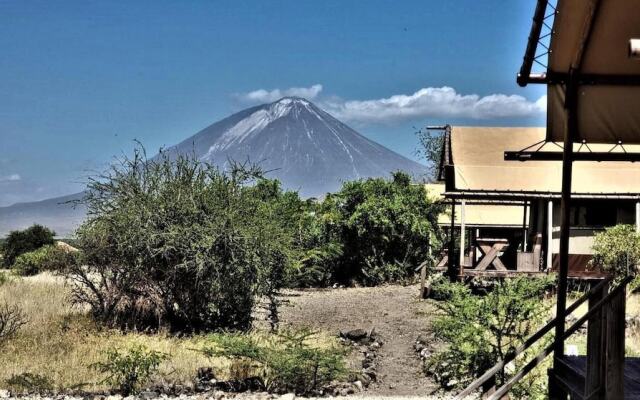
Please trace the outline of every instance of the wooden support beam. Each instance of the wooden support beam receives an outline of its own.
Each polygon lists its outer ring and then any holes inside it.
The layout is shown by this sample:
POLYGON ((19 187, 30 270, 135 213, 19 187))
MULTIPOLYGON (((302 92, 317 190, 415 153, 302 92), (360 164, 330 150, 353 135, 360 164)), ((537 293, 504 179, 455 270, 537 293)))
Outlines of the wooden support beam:
POLYGON ((523 245, 522 252, 526 252, 527 250, 527 237, 528 233, 527 226, 527 214, 528 206, 527 208, 528 202, 526 201, 524 202, 523 211, 523 245))
POLYGON ((460 210, 460 227, 461 231, 460 236, 460 248, 459 267, 458 274, 461 279, 464 274, 464 267, 466 248, 466 236, 465 215, 466 201, 462 199, 460 210))
POLYGON ((549 200, 547 204, 547 237, 546 260, 546 268, 550 271, 552 267, 553 235, 553 201, 549 200))
MULTIPOLYGON (((599 310, 593 316, 589 318, 587 328, 587 355, 585 383, 585 398, 590 399, 601 399, 604 393, 605 383, 605 377, 604 373, 605 369, 606 351, 605 345, 606 341, 606 330, 605 313, 599 310)), ((604 285, 600 282, 601 289, 592 292, 594 293, 589 297, 589 309, 591 309, 604 298, 608 291, 610 282, 606 281, 604 285)), ((592 287, 596 283, 591 280, 592 287)))
MULTIPOLYGON (((640 153, 634 152, 588 152, 584 151, 574 153, 574 161, 583 161, 587 162, 591 161, 606 162, 640 162, 640 153)), ((531 161, 561 161, 563 156, 562 151, 504 151, 504 161, 518 161, 522 162, 531 161)))
POLYGON ((455 253, 455 200, 452 200, 451 205, 451 221, 449 237, 448 259, 447 268, 447 273, 451 282, 455 282, 457 278, 457 273, 455 253))
POLYGON ((624 368, 625 346, 625 314, 626 290, 623 289, 618 292, 605 307, 606 313, 606 355, 605 400, 611 400, 624 399, 624 368))
MULTIPOLYGON (((567 118, 565 127, 562 169, 561 212, 561 223, 559 253, 559 261, 557 289, 556 315, 565 316, 568 281, 570 225, 570 217, 572 186, 573 154, 573 143, 577 133, 577 114, 578 86, 571 79, 567 85, 565 103, 567 118)), ((553 346, 554 356, 554 369, 560 368, 556 360, 564 356, 565 317, 557 319, 553 346)), ((549 390, 549 397, 553 399, 562 398, 557 391, 557 387, 550 385, 549 390)))

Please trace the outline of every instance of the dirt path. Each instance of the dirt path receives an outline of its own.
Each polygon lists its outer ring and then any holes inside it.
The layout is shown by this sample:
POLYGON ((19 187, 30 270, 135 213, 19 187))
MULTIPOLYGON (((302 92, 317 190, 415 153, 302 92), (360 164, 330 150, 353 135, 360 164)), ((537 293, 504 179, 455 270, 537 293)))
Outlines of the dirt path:
POLYGON ((287 296, 291 306, 282 307, 282 323, 297 326, 302 326, 331 331, 347 330, 360 328, 368 330, 374 328, 382 337, 384 344, 379 352, 378 375, 378 383, 370 385, 365 394, 389 396, 429 395, 436 389, 435 384, 423 374, 421 363, 412 346, 417 336, 428 328, 428 314, 431 309, 428 303, 417 300, 418 286, 393 286, 373 288, 357 288, 293 291, 287 296))

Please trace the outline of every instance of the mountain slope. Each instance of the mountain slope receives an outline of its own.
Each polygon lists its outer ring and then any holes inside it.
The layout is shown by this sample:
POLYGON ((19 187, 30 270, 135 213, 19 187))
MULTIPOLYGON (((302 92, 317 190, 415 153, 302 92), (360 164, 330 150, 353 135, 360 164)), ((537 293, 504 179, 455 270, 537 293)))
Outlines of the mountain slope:
POLYGON ((14 230, 23 229, 35 223, 46 226, 54 230, 58 236, 68 237, 76 227, 80 225, 85 216, 86 210, 82 205, 76 206, 70 202, 82 198, 82 193, 69 195, 35 202, 19 203, 5 207, 0 207, 0 237, 6 236, 10 231, 14 230))
MULTIPOLYGON (((259 165, 267 172, 268 177, 280 179, 285 188, 299 191, 302 197, 317 197, 338 190, 344 181, 370 177, 388 177, 391 171, 403 170, 418 178, 424 176, 427 168, 368 139, 303 98, 284 98, 276 102, 246 109, 213 124, 180 143, 165 150, 172 157, 181 154, 193 154, 202 160, 217 164, 223 167, 231 160, 243 162, 248 160, 259 165)), ((80 193, 73 195, 30 203, 22 203, 0 208, 0 236, 6 235, 11 230, 22 229, 36 222, 50 227, 62 236, 68 236, 84 218, 85 210, 64 203, 82 197, 80 193)))
POLYGON ((300 191, 302 197, 319 196, 338 189, 343 181, 369 177, 384 177, 396 170, 404 170, 418 178, 425 174, 426 168, 368 139, 308 101, 300 98, 284 98, 276 102, 247 109, 215 123, 177 145, 167 149, 170 155, 193 152, 198 158, 224 166, 229 160, 242 161, 249 160, 260 165, 265 171, 271 171, 268 176, 280 179, 286 188, 300 191))

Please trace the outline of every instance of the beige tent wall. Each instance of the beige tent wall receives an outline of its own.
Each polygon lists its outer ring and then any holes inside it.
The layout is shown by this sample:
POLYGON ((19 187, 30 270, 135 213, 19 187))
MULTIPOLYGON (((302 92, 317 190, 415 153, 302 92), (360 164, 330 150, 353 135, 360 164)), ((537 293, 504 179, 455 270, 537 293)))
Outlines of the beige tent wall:
MULTIPOLYGON (((560 161, 532 161, 520 162, 504 160, 504 152, 521 150, 545 139, 546 133, 545 128, 527 127, 461 127, 457 126, 452 128, 451 140, 456 190, 486 190, 548 192, 561 193, 562 166, 560 161)), ((596 193, 619 194, 640 193, 640 163, 602 162, 578 162, 574 164, 573 193, 596 193)), ((590 145, 592 151, 609 151, 611 145, 590 145)), ((553 144, 546 144, 544 151, 562 151, 553 144)), ((640 152, 640 146, 626 146, 628 152, 640 152)), ((614 151, 623 152, 619 148, 614 151)), ((575 148, 580 148, 576 143, 575 148)))
MULTIPOLYGON (((498 226, 521 227, 523 223, 524 206, 496 205, 479 205, 467 204, 465 207, 465 224, 468 226, 498 226)), ((445 189, 445 184, 426 184, 425 189, 428 195, 435 199, 444 200, 443 194, 445 189)), ((451 214, 449 208, 446 213, 439 215, 438 223, 443 226, 449 226, 451 223, 451 214)), ((461 222, 460 206, 456 206, 455 225, 459 226, 461 222)))

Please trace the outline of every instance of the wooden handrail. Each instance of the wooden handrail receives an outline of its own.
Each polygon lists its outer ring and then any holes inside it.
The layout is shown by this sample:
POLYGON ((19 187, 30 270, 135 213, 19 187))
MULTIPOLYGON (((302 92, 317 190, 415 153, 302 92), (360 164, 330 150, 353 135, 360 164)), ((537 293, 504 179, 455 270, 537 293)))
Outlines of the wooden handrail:
MULTIPOLYGON (((518 356, 550 331, 555 326, 556 318, 551 320, 529 338, 513 352, 507 355, 490 369, 474 381, 454 398, 459 400, 463 399, 471 394, 503 368, 508 363, 512 361, 518 356)), ((574 311, 594 294, 602 289, 610 280, 606 279, 600 282, 568 307, 565 314, 565 317, 574 311)))
MULTIPOLYGON (((499 400, 510 391, 513 386, 529 372, 543 361, 553 350, 554 344, 548 346, 497 390, 487 400, 499 400)), ((565 340, 574 333, 594 314, 600 311, 603 305, 609 302, 612 298, 620 293, 633 278, 632 276, 628 276, 615 288, 593 306, 580 318, 564 332, 562 339, 565 340)))

